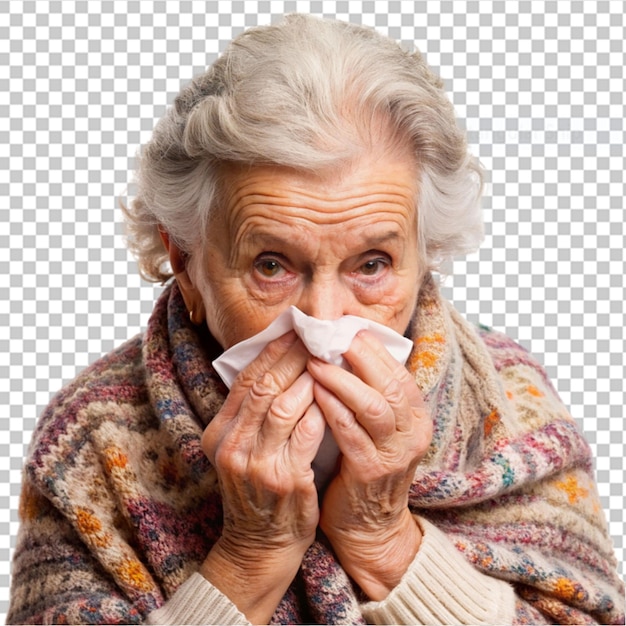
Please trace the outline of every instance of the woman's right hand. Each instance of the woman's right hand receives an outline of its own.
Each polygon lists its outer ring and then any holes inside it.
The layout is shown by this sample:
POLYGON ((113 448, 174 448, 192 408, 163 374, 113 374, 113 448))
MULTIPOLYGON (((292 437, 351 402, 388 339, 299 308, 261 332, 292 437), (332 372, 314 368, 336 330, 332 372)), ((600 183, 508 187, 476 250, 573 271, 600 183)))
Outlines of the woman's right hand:
POLYGON ((318 500, 311 465, 324 435, 325 421, 313 399, 313 381, 305 369, 310 354, 292 331, 270 343, 256 359, 238 375, 222 408, 207 427, 202 438, 202 448, 218 473, 224 512, 224 531, 201 567, 201 573, 216 587, 231 599, 252 623, 267 622, 296 574, 305 551, 313 542, 319 518, 318 500))

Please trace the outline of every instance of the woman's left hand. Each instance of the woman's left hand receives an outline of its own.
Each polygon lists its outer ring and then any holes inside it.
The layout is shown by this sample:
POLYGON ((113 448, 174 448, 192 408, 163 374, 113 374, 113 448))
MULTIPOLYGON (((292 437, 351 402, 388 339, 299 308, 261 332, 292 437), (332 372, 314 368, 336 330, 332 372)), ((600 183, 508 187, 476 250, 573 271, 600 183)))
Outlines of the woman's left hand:
POLYGON ((312 358, 307 366, 316 383, 314 389, 315 398, 343 455, 340 471, 326 491, 321 508, 320 525, 331 543, 343 567, 372 600, 382 600, 399 582, 417 553, 421 539, 421 532, 408 507, 408 493, 417 465, 428 449, 432 436, 432 423, 425 406, 422 395, 406 368, 396 361, 376 338, 366 331, 361 331, 354 339, 348 352, 343 354, 353 372, 312 358))

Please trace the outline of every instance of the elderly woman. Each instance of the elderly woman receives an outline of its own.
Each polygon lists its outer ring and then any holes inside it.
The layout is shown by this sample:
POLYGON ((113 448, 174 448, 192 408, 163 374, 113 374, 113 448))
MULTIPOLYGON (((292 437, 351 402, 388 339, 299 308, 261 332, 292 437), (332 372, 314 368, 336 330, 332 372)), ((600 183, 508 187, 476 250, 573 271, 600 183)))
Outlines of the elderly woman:
POLYGON ((519 346, 491 329, 470 327, 441 297, 431 273, 443 260, 476 247, 481 237, 481 170, 469 153, 441 84, 418 53, 409 54, 369 29, 294 15, 276 26, 253 29, 240 36, 214 65, 182 91, 141 154, 138 197, 127 211, 131 244, 148 279, 173 281, 158 301, 146 332, 94 364, 55 397, 38 425, 24 477, 20 534, 14 565, 9 622, 152 623, 497 623, 624 623, 623 591, 593 480, 589 449, 539 365, 519 346), (293 306, 310 327, 322 328, 322 344, 335 342, 327 333, 345 318, 357 323, 338 362, 327 362, 289 324, 244 361, 229 390, 212 364, 223 352, 259 334, 293 306), (414 343, 407 362, 392 355, 387 343, 402 334, 414 343))

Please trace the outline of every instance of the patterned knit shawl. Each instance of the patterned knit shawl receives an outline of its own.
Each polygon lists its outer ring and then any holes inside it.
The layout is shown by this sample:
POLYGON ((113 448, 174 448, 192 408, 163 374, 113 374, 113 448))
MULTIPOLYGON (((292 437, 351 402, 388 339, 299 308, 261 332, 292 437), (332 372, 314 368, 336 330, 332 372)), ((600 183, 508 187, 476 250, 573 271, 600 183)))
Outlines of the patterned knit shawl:
MULTIPOLYGON (((222 513, 216 476, 200 447, 201 431, 221 407, 227 391, 210 365, 220 349, 205 329, 192 326, 176 284, 159 299, 144 337, 135 338, 85 371, 58 395, 39 421, 25 475, 21 512, 23 521, 14 563, 10 621, 140 622, 149 612, 160 606, 197 568, 220 534, 222 513)), ((538 364, 518 345, 495 331, 470 326, 440 296, 433 280, 424 282, 412 331, 415 346, 407 364, 427 400, 434 423, 434 436, 429 452, 418 468, 410 494, 410 509, 444 530, 456 548, 481 572, 512 582, 517 593, 516 621, 528 623, 623 623, 623 585, 617 576, 615 559, 593 479, 590 450, 538 364)), ((338 563, 322 535, 305 554, 300 571, 276 611, 273 622, 359 623, 362 619, 358 604, 364 600, 338 563)))

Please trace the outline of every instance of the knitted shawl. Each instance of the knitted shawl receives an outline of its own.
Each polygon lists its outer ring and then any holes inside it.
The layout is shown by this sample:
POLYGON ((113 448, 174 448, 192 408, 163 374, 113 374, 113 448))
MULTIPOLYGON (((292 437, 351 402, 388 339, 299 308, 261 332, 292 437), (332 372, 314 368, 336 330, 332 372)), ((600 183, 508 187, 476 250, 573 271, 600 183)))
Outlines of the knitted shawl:
MULTIPOLYGON (((158 300, 146 331, 90 366, 56 396, 38 422, 25 468, 20 509, 21 525, 13 562, 11 602, 7 623, 139 623, 168 599, 197 570, 221 532, 222 510, 216 474, 200 447, 203 428, 219 410, 228 392, 210 364, 221 350, 205 328, 192 326, 175 281, 158 300)), ((432 446, 419 466, 409 494, 411 511, 439 527, 473 567, 488 575, 509 581, 516 593, 517 623, 624 623, 624 591, 593 478, 590 450, 541 368, 519 345, 493 330, 468 324, 442 299, 432 278, 424 282, 410 333, 415 345, 407 365, 426 398, 435 425, 432 446)), ((275 612, 274 623, 355 623, 363 621, 360 610, 364 598, 339 564, 321 533, 306 553, 299 572, 275 612)))

